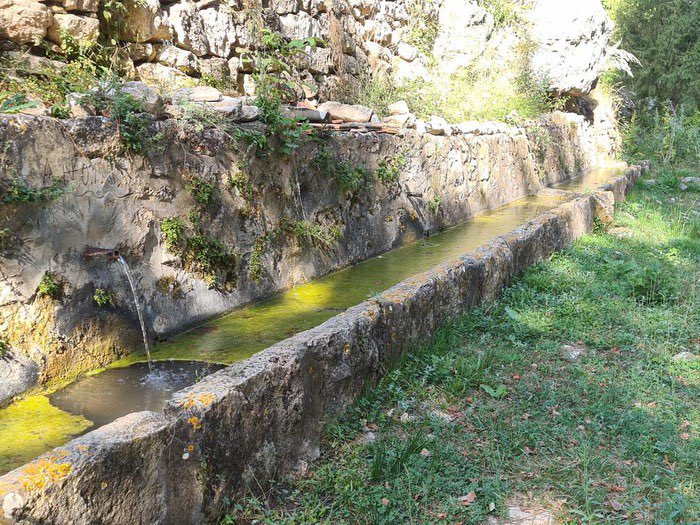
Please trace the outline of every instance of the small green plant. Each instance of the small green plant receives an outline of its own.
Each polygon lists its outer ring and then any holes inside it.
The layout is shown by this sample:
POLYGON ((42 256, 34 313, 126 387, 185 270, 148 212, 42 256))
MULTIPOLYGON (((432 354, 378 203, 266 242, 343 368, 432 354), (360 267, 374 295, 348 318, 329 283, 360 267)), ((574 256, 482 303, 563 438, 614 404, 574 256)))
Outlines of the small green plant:
POLYGON ((183 246, 185 226, 183 221, 178 217, 170 217, 163 220, 161 224, 161 231, 163 234, 166 244, 167 249, 171 251, 181 250, 183 246))
POLYGON ((53 178, 50 185, 46 187, 36 188, 31 187, 23 181, 16 179, 10 181, 0 180, 0 204, 21 204, 49 202, 59 197, 65 193, 65 188, 64 181, 58 178, 53 178))
POLYGON ((108 306, 115 306, 115 296, 111 291, 100 288, 97 288, 93 296, 93 300, 96 305, 101 308, 108 306))
POLYGON ((491 397, 495 399, 501 399, 508 395, 508 388, 504 385, 498 385, 495 389, 487 384, 481 384, 479 387, 491 397))
POLYGON ((262 261, 267 243, 267 236, 265 235, 257 238, 254 242, 249 263, 249 273, 250 279, 254 282, 258 282, 262 275, 263 267, 263 263, 262 261))
POLYGON ((111 102, 111 115, 117 121, 120 137, 125 148, 130 151, 137 153, 143 153, 154 140, 153 123, 151 117, 146 114, 143 101, 138 99, 131 94, 122 92, 117 85, 115 93, 111 102))
POLYGON ((205 273, 215 272, 216 270, 230 265, 232 257, 224 243, 216 239, 203 235, 195 235, 187 242, 187 250, 194 263, 205 273))
POLYGON ((156 290, 160 293, 164 295, 168 295, 175 299, 182 297, 182 287, 179 281, 173 276, 163 276, 156 280, 156 290))
POLYGON ((315 168, 325 175, 329 175, 336 181, 341 192, 355 192, 367 184, 371 179, 369 170, 362 166, 356 166, 347 161, 337 158, 327 147, 320 147, 314 159, 313 164, 315 168))
POLYGON ((208 182, 198 176, 193 177, 187 182, 186 187, 198 204, 205 206, 209 204, 213 201, 216 191, 216 184, 208 182))
POLYGON ((339 227, 335 226, 325 229, 321 225, 304 220, 290 223, 290 231, 296 236, 314 244, 327 247, 331 245, 342 235, 342 231, 339 227))
POLYGON ((12 93, 4 90, 0 92, 0 113, 13 114, 18 113, 24 110, 34 108, 38 106, 38 102, 27 100, 26 95, 22 93, 12 93))
POLYGON ((52 272, 46 272, 42 278, 37 289, 39 296, 45 296, 55 300, 57 300, 61 298, 63 294, 63 284, 52 272))
POLYGON ((427 56, 432 56, 433 48, 438 35, 439 29, 437 3, 433 0, 409 0, 406 6, 406 10, 408 15, 408 24, 405 41, 414 46, 420 51, 427 56))
POLYGON ((428 209, 434 214, 438 214, 442 206, 442 197, 438 194, 436 193, 434 197, 429 201, 428 205, 428 209))
POLYGON ((389 156, 379 161, 377 168, 375 170, 375 174, 376 178, 385 184, 389 184, 398 181, 401 170, 405 167, 407 160, 405 156, 405 152, 403 151, 389 156))

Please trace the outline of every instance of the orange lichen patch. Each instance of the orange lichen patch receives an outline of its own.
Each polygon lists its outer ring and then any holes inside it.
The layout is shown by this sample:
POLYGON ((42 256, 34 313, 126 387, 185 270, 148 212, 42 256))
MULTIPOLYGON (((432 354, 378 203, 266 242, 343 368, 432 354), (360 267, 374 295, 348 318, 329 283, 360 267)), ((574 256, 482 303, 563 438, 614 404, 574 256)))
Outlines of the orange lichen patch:
POLYGON ((29 493, 36 492, 42 490, 51 484, 56 483, 66 478, 72 470, 71 464, 66 462, 59 462, 64 458, 56 455, 54 455, 40 459, 28 465, 24 470, 20 482, 24 488, 29 493))
POLYGON ((192 393, 187 396, 180 404, 181 407, 187 409, 202 408, 206 408, 210 406, 216 399, 214 395, 210 393, 206 393, 194 394, 192 393))
POLYGON ((191 425, 192 425, 193 429, 196 430, 200 429, 202 425, 201 421, 198 417, 194 416, 192 416, 186 421, 191 425))

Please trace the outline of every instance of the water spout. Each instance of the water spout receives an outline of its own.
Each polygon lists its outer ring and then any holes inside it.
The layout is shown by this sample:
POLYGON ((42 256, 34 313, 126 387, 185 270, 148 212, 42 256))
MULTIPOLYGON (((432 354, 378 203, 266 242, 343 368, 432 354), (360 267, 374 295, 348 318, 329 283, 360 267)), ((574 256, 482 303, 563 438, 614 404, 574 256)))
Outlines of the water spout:
POLYGON ((116 259, 120 256, 118 250, 114 249, 109 249, 94 247, 86 246, 83 253, 83 257, 91 257, 104 256, 110 258, 116 259))
POLYGON ((152 371, 152 362, 144 318, 141 310, 135 285, 128 265, 121 255, 114 251, 114 256, 121 265, 126 275, 130 285, 135 305, 143 336, 143 340, 147 357, 149 371, 152 371))

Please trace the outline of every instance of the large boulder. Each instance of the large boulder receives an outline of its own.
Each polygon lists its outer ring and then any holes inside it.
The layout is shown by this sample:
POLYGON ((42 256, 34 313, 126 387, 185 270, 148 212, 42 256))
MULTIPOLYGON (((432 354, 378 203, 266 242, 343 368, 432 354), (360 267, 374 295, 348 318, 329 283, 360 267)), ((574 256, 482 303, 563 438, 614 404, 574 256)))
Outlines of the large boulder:
POLYGON ((196 55, 200 57, 209 53, 209 45, 204 21, 199 15, 198 8, 193 4, 185 2, 179 2, 168 7, 168 18, 173 30, 174 42, 176 45, 192 52, 196 55))
POLYGON ((236 43, 236 36, 235 13, 225 4, 216 4, 200 10, 199 15, 206 29, 209 51, 212 55, 223 58, 228 58, 232 56, 236 43))
POLYGON ((530 37, 537 46, 532 59, 532 70, 546 79, 552 90, 577 96, 589 93, 595 86, 600 74, 604 71, 607 51, 614 26, 599 0, 537 0, 533 8, 525 12, 529 25, 530 37))
POLYGON ((4 38, 18 44, 28 44, 44 38, 52 21, 52 13, 48 7, 33 0, 0 0, 0 38, 4 38))
POLYGON ((495 23, 492 15, 474 0, 445 0, 439 10, 438 16, 439 28, 433 49, 433 55, 439 62, 443 72, 449 74, 454 72, 460 67, 466 67, 472 64, 474 60, 482 54, 486 48, 487 41, 494 30, 495 23))
POLYGON ((99 34, 99 20, 96 18, 84 17, 71 14, 62 14, 58 13, 53 16, 53 20, 51 25, 48 29, 47 38, 53 42, 58 44, 62 44, 64 35, 68 35, 77 42, 96 44, 99 34))
POLYGON ((125 0, 124 28, 121 35, 124 40, 131 42, 166 41, 170 39, 172 35, 172 29, 168 21, 168 17, 161 7, 159 0, 125 0))

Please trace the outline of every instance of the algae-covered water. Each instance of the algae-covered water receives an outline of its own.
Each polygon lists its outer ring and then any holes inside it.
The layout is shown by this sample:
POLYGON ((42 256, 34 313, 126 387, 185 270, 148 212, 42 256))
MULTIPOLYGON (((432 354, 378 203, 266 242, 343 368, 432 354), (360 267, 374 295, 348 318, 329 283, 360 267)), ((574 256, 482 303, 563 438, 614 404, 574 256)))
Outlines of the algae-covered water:
POLYGON ((568 198, 560 196, 533 196, 515 202, 453 228, 287 291, 262 302, 237 310, 156 346, 151 355, 171 375, 170 382, 153 388, 146 380, 148 369, 143 363, 146 356, 136 353, 111 365, 108 370, 84 378, 49 396, 32 396, 0 410, 0 475, 19 466, 87 431, 108 423, 125 414, 141 410, 158 411, 172 392, 196 381, 198 368, 181 362, 190 361, 230 364, 242 360, 275 343, 314 326, 415 274, 465 253, 557 206, 568 198))
MULTIPOLYGON (((399 248, 279 294, 265 301, 240 309, 208 322, 200 327, 156 346, 152 351, 153 360, 176 359, 193 359, 228 364, 242 360, 271 345, 302 331, 315 327, 328 319, 411 276, 469 251, 500 235, 508 232, 566 200, 560 196, 531 196, 523 199, 425 239, 399 248)), ((111 365, 118 367, 133 362, 145 360, 145 355, 133 354, 111 365)))

